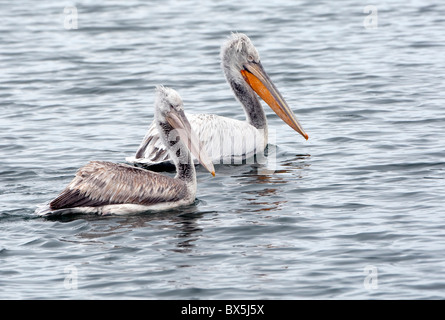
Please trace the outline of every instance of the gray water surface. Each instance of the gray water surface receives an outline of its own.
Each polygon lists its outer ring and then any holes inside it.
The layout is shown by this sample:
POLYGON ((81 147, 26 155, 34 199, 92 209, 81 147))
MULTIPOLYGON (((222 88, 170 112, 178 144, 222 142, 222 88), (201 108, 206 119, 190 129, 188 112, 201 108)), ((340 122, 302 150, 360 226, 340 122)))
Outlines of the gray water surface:
POLYGON ((256 1, 254 6, 242 1, 84 1, 76 1, 77 29, 73 29, 70 5, 55 1, 0 1, 0 298, 5 299, 441 299, 445 298, 445 75, 445 5, 437 1, 374 1, 370 12, 358 1, 256 1), (197 200, 194 205, 160 214, 123 217, 79 216, 49 220, 33 216, 36 206, 55 197, 71 180, 76 170, 90 160, 121 162, 133 155, 153 118, 154 85, 161 84, 174 88, 182 95, 187 112, 208 112, 243 120, 244 114, 227 85, 219 65, 219 48, 232 31, 246 32, 259 50, 263 66, 296 114, 310 138, 305 141, 265 106, 271 132, 276 136, 276 166, 271 174, 265 174, 255 165, 217 166, 215 178, 199 167, 197 200))

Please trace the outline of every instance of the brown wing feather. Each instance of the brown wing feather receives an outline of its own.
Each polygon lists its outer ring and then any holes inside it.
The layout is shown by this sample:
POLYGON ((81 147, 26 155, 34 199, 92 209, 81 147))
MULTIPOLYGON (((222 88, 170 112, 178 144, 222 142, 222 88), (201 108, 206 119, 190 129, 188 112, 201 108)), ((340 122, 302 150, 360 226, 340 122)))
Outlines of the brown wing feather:
POLYGON ((92 161, 78 170, 75 177, 60 195, 50 203, 51 210, 84 206, 93 207, 112 204, 130 204, 149 205, 164 202, 176 201, 185 197, 187 193, 187 189, 184 182, 157 173, 123 164, 118 164, 100 161, 92 161))

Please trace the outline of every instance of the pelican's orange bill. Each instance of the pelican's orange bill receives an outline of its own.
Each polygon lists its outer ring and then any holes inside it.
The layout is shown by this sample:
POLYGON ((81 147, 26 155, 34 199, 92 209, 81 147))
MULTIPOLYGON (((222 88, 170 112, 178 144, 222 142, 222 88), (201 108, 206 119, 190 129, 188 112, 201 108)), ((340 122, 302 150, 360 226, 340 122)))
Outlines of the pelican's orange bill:
POLYGON ((245 65, 245 69, 241 71, 242 76, 249 85, 271 108, 280 118, 292 128, 303 136, 307 141, 308 136, 298 121, 296 117, 274 85, 262 67, 260 63, 250 63, 245 65))

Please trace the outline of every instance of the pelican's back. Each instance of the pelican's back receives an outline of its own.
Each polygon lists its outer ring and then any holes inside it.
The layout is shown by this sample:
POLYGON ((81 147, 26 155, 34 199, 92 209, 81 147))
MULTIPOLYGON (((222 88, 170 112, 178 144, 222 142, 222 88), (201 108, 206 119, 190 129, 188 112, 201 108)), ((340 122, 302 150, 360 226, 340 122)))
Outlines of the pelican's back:
MULTIPOLYGON (((267 133, 257 129, 246 122, 211 114, 186 114, 191 126, 196 133, 214 164, 225 163, 223 164, 238 163, 243 159, 253 156, 255 152, 262 151, 267 143, 267 133)), ((160 140, 158 130, 153 122, 147 132, 134 157, 129 157, 125 159, 129 162, 143 164, 149 166, 170 163, 170 158, 166 148, 160 140)), ((197 163, 197 159, 193 157, 194 162, 197 163)), ((173 135, 172 139, 176 139, 173 135)))

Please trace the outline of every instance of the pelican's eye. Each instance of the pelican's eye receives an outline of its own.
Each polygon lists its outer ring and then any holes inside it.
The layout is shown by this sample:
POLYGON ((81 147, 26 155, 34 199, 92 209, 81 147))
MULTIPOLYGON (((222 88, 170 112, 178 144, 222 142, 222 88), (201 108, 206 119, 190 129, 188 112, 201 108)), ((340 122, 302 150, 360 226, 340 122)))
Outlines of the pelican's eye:
POLYGON ((170 104, 170 107, 175 110, 177 111, 181 111, 181 105, 177 104, 179 105, 170 104))

